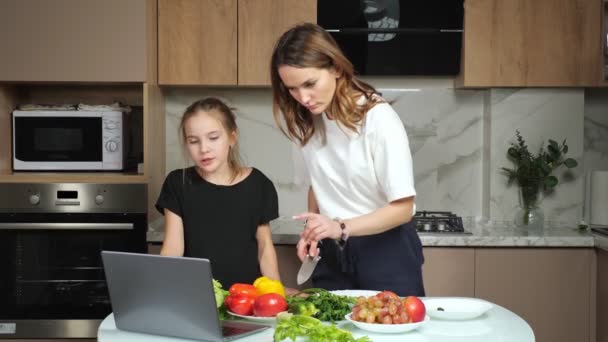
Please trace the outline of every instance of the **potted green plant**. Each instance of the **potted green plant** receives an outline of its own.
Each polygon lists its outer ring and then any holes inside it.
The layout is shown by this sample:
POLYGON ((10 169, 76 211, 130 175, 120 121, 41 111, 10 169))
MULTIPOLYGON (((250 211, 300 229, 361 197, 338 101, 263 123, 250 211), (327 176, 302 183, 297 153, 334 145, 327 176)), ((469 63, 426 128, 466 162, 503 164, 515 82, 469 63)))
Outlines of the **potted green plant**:
POLYGON ((517 143, 511 143, 507 151, 507 156, 515 164, 515 168, 507 168, 503 167, 502 169, 508 177, 508 185, 516 182, 520 190, 520 208, 516 214, 515 222, 517 226, 528 226, 543 227, 544 216, 539 207, 540 194, 552 192, 559 181, 557 177, 552 175, 553 171, 563 165, 569 169, 576 167, 579 164, 573 158, 564 158, 568 151, 568 146, 565 139, 561 145, 549 138, 547 146, 541 145, 538 153, 534 154, 530 152, 526 143, 519 131, 516 131, 517 143))

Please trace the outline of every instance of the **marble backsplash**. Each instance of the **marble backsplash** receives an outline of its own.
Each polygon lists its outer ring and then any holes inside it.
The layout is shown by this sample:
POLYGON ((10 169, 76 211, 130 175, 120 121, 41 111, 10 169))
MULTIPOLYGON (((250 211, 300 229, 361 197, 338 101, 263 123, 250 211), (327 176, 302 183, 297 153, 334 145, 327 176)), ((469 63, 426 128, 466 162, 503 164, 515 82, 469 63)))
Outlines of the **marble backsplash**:
MULTIPOLYGON (((534 151, 549 138, 559 141, 566 139, 570 148, 568 155, 578 160, 581 165, 573 171, 570 178, 560 183, 553 194, 544 199, 542 203, 547 221, 577 223, 584 214, 585 175, 589 167, 608 169, 608 137, 608 116, 603 115, 608 107, 608 93, 597 92, 586 95, 584 89, 513 89, 467 90, 453 89, 451 80, 400 80, 368 79, 392 104, 402 119, 409 137, 413 156, 418 208, 422 210, 443 210, 452 211, 464 217, 482 218, 500 222, 512 222, 518 202, 517 186, 507 187, 507 177, 500 172, 500 168, 512 165, 505 155, 509 142, 514 141, 516 129, 520 131, 534 151)), ((190 164, 179 140, 178 127, 183 110, 195 100, 211 95, 222 97, 237 109, 237 123, 240 129, 240 150, 245 163, 261 170, 274 182, 279 195, 280 215, 287 216, 306 210, 306 190, 297 187, 293 182, 290 142, 275 125, 271 109, 271 91, 267 88, 166 88, 166 168, 167 172, 190 164)))

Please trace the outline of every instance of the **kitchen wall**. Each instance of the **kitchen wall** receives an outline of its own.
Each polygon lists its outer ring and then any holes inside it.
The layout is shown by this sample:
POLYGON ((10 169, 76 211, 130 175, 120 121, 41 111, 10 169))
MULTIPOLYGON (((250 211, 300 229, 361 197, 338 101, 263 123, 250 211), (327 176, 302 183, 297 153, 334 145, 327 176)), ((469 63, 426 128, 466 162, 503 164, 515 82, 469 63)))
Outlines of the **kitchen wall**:
MULTIPOLYGON (((517 186, 507 186, 507 177, 500 172, 500 168, 513 166, 505 155, 510 142, 515 140, 515 129, 520 131, 534 152, 548 139, 567 140, 569 147, 568 155, 578 160, 581 165, 568 175, 558 172, 560 183, 554 193, 543 199, 542 205, 548 222, 575 223, 582 218, 584 210, 585 174, 589 168, 608 168, 608 117, 604 114, 608 108, 608 91, 592 91, 587 93, 582 89, 516 89, 460 90, 452 89, 452 79, 366 79, 378 88, 393 105, 403 121, 409 137, 413 156, 417 196, 417 205, 420 210, 450 210, 464 217, 485 218, 502 223, 511 224, 518 202, 517 186)), ((271 93, 269 89, 249 88, 166 88, 167 128, 167 172, 187 165, 187 158, 179 141, 178 128, 181 115, 186 106, 199 98, 210 95, 223 97, 236 107, 240 132, 241 153, 247 164, 254 166, 261 170, 274 182, 279 194, 281 215, 289 216, 305 209, 305 191, 294 184, 289 142, 274 124, 271 109, 271 93)))

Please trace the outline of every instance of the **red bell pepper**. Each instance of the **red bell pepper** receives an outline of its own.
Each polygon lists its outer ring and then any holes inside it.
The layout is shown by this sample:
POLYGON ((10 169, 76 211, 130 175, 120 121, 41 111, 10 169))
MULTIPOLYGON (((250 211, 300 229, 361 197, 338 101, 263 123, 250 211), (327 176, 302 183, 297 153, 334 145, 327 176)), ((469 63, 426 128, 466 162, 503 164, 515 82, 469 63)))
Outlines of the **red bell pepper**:
POLYGON ((237 296, 237 295, 242 296, 246 296, 250 297, 255 298, 259 296, 259 292, 257 288, 250 284, 236 283, 229 288, 229 291, 230 295, 237 296))

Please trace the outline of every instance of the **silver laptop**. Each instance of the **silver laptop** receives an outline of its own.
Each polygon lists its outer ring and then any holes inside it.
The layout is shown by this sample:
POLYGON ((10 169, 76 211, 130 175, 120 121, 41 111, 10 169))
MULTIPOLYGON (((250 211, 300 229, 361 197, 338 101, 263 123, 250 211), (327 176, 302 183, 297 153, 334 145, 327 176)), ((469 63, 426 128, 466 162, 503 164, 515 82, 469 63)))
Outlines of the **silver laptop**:
POLYGON ((209 260, 183 257, 172 257, 144 254, 102 251, 102 256, 116 327, 121 330, 207 341, 229 341, 267 329, 269 326, 246 322, 228 321, 220 321, 217 310, 212 281, 211 265, 209 260))

